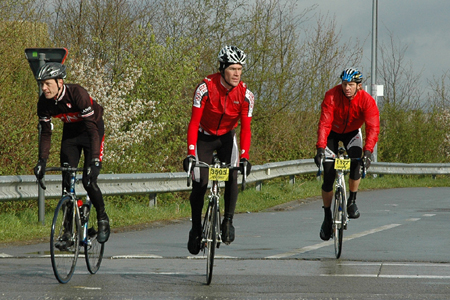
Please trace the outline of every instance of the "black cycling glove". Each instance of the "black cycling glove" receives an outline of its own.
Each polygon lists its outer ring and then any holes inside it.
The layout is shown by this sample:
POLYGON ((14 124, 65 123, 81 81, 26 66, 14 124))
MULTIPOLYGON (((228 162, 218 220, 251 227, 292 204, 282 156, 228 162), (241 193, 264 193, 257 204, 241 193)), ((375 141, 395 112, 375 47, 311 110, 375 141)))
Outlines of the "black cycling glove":
POLYGON ((319 168, 321 163, 321 161, 323 158, 325 154, 325 149, 323 148, 317 148, 317 153, 315 157, 314 156, 314 161, 317 167, 319 168))
POLYGON ((371 164, 372 157, 372 153, 369 150, 365 150, 364 152, 363 161, 365 169, 368 170, 371 164))
POLYGON ((37 179, 40 180, 44 177, 45 173, 46 164, 46 160, 40 158, 37 164, 34 169, 34 173, 37 179))
POLYGON ((251 164, 246 158, 241 158, 240 161, 241 162, 240 166, 240 170, 241 174, 244 174, 244 165, 245 161, 247 163, 246 176, 248 176, 250 174, 252 165, 251 164))
POLYGON ((186 172, 190 171, 188 170, 189 166, 189 162, 192 161, 192 165, 191 167, 192 169, 195 165, 195 157, 192 155, 188 155, 183 161, 183 168, 185 172, 186 172))

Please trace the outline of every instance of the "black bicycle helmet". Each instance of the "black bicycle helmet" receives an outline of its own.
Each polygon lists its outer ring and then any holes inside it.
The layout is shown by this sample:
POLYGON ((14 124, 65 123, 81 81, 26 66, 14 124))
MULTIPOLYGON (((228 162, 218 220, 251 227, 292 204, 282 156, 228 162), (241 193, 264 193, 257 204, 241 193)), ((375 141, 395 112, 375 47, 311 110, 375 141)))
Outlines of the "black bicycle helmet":
POLYGON ((342 73, 340 77, 342 81, 352 82, 361 83, 362 81, 363 76, 361 72, 358 69, 354 68, 346 68, 342 73))
POLYGON ((228 66, 232 64, 237 64, 244 65, 246 62, 246 54, 242 50, 235 46, 225 46, 225 47, 221 49, 218 55, 218 59, 220 63, 220 69, 224 69, 228 66))
POLYGON ((48 63, 47 63, 40 67, 38 71, 36 76, 36 80, 40 81, 50 79, 62 79, 66 78, 66 66, 60 63, 52 62, 48 63))

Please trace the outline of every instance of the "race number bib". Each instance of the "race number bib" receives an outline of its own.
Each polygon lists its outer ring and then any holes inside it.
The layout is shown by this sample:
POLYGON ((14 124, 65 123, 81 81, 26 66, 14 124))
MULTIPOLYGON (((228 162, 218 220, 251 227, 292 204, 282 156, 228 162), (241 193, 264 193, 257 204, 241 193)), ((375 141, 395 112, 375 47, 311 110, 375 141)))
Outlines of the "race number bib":
POLYGON ((336 158, 334 168, 337 170, 349 170, 350 168, 351 159, 342 159, 336 158))
POLYGON ((216 181, 228 181, 229 177, 229 169, 227 168, 210 168, 209 171, 209 180, 216 181))

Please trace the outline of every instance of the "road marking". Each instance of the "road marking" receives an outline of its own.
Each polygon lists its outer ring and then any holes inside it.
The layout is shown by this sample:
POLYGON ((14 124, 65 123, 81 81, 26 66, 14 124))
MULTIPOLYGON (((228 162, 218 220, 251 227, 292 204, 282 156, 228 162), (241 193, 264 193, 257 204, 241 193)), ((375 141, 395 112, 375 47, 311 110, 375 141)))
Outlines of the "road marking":
MULTIPOLYGON (((275 255, 266 257, 266 258, 271 259, 275 259, 284 258, 292 256, 310 251, 314 250, 334 244, 334 240, 329 240, 331 241, 328 241, 313 245, 304 247, 297 249, 288 252, 275 255)), ((390 225, 386 225, 359 233, 351 235, 347 237, 344 237, 344 241, 348 241, 353 239, 362 237, 371 234, 390 229, 402 225, 400 224, 388 224, 390 225)))
POLYGON ((163 258, 162 256, 149 254, 141 254, 137 255, 123 255, 111 256, 111 259, 159 259, 163 258))
POLYGON ((6 258, 8 257, 12 257, 14 256, 4 253, 0 253, 0 257, 6 258))

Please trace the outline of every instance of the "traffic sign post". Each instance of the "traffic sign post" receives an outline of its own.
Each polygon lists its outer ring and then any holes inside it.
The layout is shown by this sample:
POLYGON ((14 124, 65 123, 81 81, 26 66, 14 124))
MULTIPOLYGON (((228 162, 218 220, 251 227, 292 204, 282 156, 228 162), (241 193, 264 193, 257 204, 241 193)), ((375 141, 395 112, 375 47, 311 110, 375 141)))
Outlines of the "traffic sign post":
MULTIPOLYGON (((36 79, 36 75, 40 67, 46 63, 51 62, 57 62, 63 64, 68 54, 68 50, 65 48, 26 48, 25 51, 26 58, 29 63, 34 76, 36 79)), ((38 221, 45 225, 45 191, 38 184, 38 221)), ((41 127, 38 122, 38 139, 40 144, 41 134, 41 127)), ((39 86, 39 96, 43 93, 39 86)))

